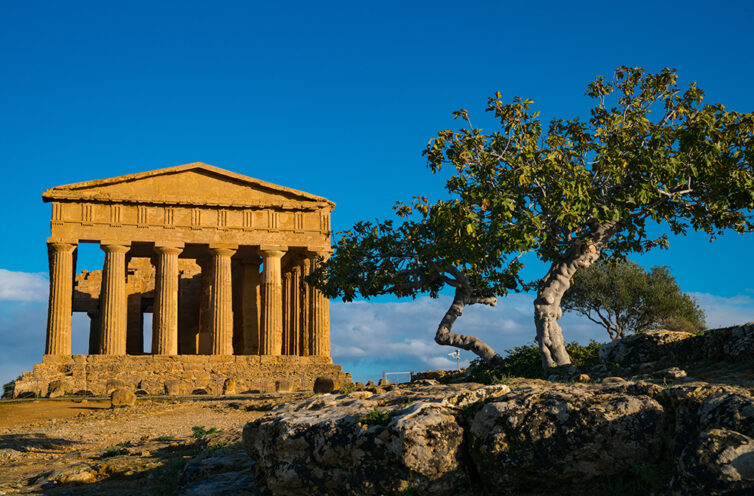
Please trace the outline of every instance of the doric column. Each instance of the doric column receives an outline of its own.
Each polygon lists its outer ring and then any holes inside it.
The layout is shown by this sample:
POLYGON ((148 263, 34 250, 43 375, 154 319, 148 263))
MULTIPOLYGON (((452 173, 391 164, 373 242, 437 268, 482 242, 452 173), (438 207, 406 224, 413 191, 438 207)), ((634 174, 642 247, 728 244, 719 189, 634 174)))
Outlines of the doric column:
POLYGON ((300 311, 301 267, 298 265, 294 265, 291 270, 291 280, 289 294, 290 296, 288 306, 290 316, 290 330, 291 338, 289 354, 295 356, 300 355, 300 328, 301 320, 300 311))
MULTIPOLYGON (((311 335, 311 354, 318 356, 330 356, 330 336, 329 313, 329 301, 320 290, 313 287, 311 289, 311 314, 310 312, 312 334, 311 335)), ((329 252, 309 252, 313 269, 317 263, 318 257, 329 258, 329 252)))
POLYGON ((71 243, 48 241, 48 249, 50 276, 50 286, 45 354, 56 355, 71 355, 71 323, 73 288, 73 255, 76 245, 71 243))
POLYGON ((129 245, 121 244, 102 243, 101 247, 105 253, 105 259, 103 271, 101 293, 101 330, 100 353, 111 355, 124 355, 126 351, 127 309, 126 278, 126 267, 125 254, 129 249, 129 245))
POLYGON ((285 252, 283 247, 260 247, 260 252, 263 258, 262 289, 262 330, 261 334, 262 340, 262 355, 282 355, 282 334, 283 328, 281 263, 281 259, 285 252))
POLYGON ((260 354, 260 285, 261 279, 260 268, 261 260, 257 259, 246 259, 242 261, 243 274, 242 289, 242 302, 244 338, 244 349, 243 353, 247 355, 256 355, 260 354))
POLYGON ((282 355, 290 355, 291 344, 292 340, 292 316, 290 311, 291 291, 291 271, 287 271, 282 274, 283 282, 283 295, 282 299, 283 311, 283 334, 282 355))
POLYGON ((157 254, 157 264, 155 280, 153 326, 152 343, 152 354, 163 355, 177 355, 178 351, 178 286, 179 282, 178 257, 183 248, 176 246, 154 246, 157 254))
POLYGON ((237 247, 210 245, 209 252, 211 256, 212 272, 212 287, 209 308, 210 324, 211 355, 233 355, 233 321, 232 298, 231 257, 235 252, 237 247))
POLYGON ((101 333, 100 326, 100 314, 99 310, 94 310, 92 311, 86 312, 90 319, 89 343, 88 354, 96 354, 99 352, 100 344, 101 333))
POLYGON ((212 267, 211 260, 207 259, 197 259, 196 261, 201 269, 199 304, 199 317, 198 328, 196 338, 196 346, 197 354, 207 355, 211 353, 211 349, 210 332, 211 324, 209 307, 212 293, 212 267))
POLYGON ((310 306, 311 294, 311 290, 309 284, 305 281, 305 277, 311 274, 311 260, 305 257, 301 263, 301 269, 302 279, 301 283, 300 304, 300 356, 310 356, 311 330, 310 306))

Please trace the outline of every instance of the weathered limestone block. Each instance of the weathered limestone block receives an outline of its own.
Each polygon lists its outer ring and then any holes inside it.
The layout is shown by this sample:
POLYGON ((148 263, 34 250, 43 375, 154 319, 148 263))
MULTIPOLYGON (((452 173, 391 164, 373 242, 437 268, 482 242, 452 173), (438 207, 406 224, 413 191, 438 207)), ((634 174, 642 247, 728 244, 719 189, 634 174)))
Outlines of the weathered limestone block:
POLYGON ((464 385, 439 391, 436 386, 402 389, 368 397, 323 395, 282 406, 244 427, 243 446, 255 462, 258 480, 263 481, 273 494, 298 495, 311 494, 311 487, 317 487, 323 493, 361 495, 394 494, 411 488, 419 494, 457 494, 469 488, 469 482, 462 454, 463 428, 457 421, 458 412, 472 404, 485 401, 508 392, 508 386, 464 385))
POLYGON ((111 407, 115 408, 118 407, 127 407, 134 406, 136 402, 136 397, 135 393, 128 389, 124 388, 118 388, 113 391, 110 397, 111 401, 111 407))
POLYGON ((712 429, 702 432, 699 437, 685 447, 676 464, 676 471, 672 483, 672 494, 680 496, 693 495, 754 494, 754 439, 740 433, 723 429, 712 429))
POLYGON ((647 362, 658 362, 667 360, 678 343, 694 337, 692 333, 661 330, 654 330, 631 335, 624 338, 607 343, 601 347, 599 352, 600 360, 609 367, 617 365, 624 368, 647 362))
POLYGON ((228 395, 232 395, 237 394, 237 385, 235 380, 230 378, 229 378, 224 381, 223 388, 223 394, 228 395))
POLYGON ((290 392, 294 390, 294 386, 293 385, 290 381, 286 380, 277 380, 275 386, 275 391, 278 392, 290 392))
POLYGON ((314 383, 313 389, 315 393, 331 393, 336 390, 340 389, 342 387, 342 383, 333 379, 332 377, 317 377, 314 383))
POLYGON ((182 382, 178 380, 167 380, 164 384, 164 391, 166 395, 180 395, 185 394, 185 390, 184 386, 182 382))
POLYGON ((123 380, 117 379, 111 379, 106 382, 105 391, 106 394, 109 395, 117 389, 125 388, 126 384, 123 380))
POLYGON ((47 397, 50 398, 62 397, 65 393, 65 388, 63 382, 59 380, 56 380, 49 383, 47 397))
POLYGON ((609 368, 621 367, 630 369, 635 368, 646 372, 647 364, 653 364, 655 369, 703 360, 720 361, 748 361, 754 354, 754 322, 738 326, 707 330, 698 335, 688 333, 663 330, 654 330, 628 336, 603 345, 600 349, 600 361, 609 368))
POLYGON ((629 395, 583 384, 573 385, 543 384, 539 387, 520 388, 483 406, 474 417, 470 429, 471 454, 486 490, 504 494, 516 494, 528 492, 567 494, 599 494, 605 481, 629 472, 636 462, 651 464, 659 460, 662 454, 661 435, 663 406, 647 395, 629 395))

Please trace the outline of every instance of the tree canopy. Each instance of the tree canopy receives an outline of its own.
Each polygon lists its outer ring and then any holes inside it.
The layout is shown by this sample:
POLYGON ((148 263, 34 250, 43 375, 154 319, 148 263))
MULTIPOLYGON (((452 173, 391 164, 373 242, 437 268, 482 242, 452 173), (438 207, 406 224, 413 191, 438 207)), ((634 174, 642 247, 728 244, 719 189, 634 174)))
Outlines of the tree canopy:
POLYGON ((487 361, 500 360, 500 356, 478 339, 453 333, 450 329, 466 304, 495 302, 494 296, 536 287, 534 319, 544 370, 571 364, 557 320, 562 316, 561 300, 575 273, 597 261, 603 252, 617 256, 668 246, 668 236, 649 237, 647 222, 665 223, 677 235, 690 229, 706 232, 712 239, 727 230, 747 232, 752 229, 751 210, 754 206, 754 175, 752 168, 754 114, 730 111, 720 104, 703 104, 703 91, 693 84, 683 91, 678 87, 676 71, 668 68, 653 74, 638 68, 620 67, 610 79, 600 76, 587 86, 586 95, 595 101, 588 118, 552 119, 545 131, 531 100, 517 97, 507 104, 498 91, 486 105, 500 127, 489 134, 473 126, 467 109, 453 114, 465 124, 462 129, 440 131, 423 150, 433 173, 450 166, 454 173, 445 183, 451 199, 432 202, 420 197, 411 205, 397 205, 398 224, 390 220, 360 223, 336 240, 334 256, 317 270, 312 278, 329 296, 349 299, 385 294, 410 297, 425 291, 435 296, 445 284, 455 288, 454 302, 439 325, 436 342, 471 350, 487 361), (522 280, 522 255, 531 252, 550 267, 540 280, 522 280))
POLYGON ((660 328, 681 331, 699 331, 705 328, 705 314, 692 296, 682 291, 668 267, 657 266, 648 271, 636 263, 625 259, 610 260, 600 259, 594 264, 576 273, 570 288, 565 294, 561 303, 563 310, 577 312, 606 329, 612 339, 619 339, 628 334, 644 330, 660 328))

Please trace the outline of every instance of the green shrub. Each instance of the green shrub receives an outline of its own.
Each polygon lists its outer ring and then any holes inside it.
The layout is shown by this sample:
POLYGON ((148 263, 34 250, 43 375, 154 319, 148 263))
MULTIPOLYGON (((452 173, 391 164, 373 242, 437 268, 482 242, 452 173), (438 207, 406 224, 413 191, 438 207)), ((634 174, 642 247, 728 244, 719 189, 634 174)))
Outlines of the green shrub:
POLYGON ((362 416, 359 420, 361 423, 369 425, 379 425, 384 426, 388 425, 391 420, 396 414, 395 412, 390 412, 386 410, 383 410, 375 406, 373 411, 371 411, 368 415, 362 416))
POLYGON ((215 433, 222 432, 214 427, 208 429, 204 429, 204 427, 194 426, 192 429, 194 438, 200 439, 206 435, 215 433))
MULTIPOLYGON (((488 384, 503 383, 512 377, 535 378, 543 378, 542 360, 538 345, 534 342, 504 351, 508 354, 504 359, 502 364, 492 367, 478 359, 471 362, 471 378, 475 381, 488 384)), ((582 345, 576 342, 567 343, 566 349, 573 363, 577 368, 584 369, 591 367, 599 363, 598 352, 602 344, 592 340, 586 345, 582 345)))

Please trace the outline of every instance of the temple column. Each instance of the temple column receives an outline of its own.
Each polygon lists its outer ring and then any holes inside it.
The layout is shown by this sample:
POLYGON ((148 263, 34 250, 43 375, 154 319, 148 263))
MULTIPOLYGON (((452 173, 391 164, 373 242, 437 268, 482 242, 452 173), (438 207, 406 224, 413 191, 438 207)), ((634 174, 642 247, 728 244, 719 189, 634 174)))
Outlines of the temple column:
POLYGON ((182 252, 182 247, 172 246, 155 246, 155 250, 158 256, 155 281, 152 346, 152 354, 161 355, 177 355, 178 351, 178 287, 179 283, 178 256, 182 252))
MULTIPOLYGON (((330 356, 330 334, 329 311, 329 299, 319 290, 313 287, 310 288, 311 294, 311 308, 310 312, 312 334, 311 332, 311 354, 317 356, 330 356)), ((312 267, 316 266, 318 257, 322 257, 326 260, 330 255, 326 252, 310 252, 312 267)))
POLYGON ((244 339, 244 348, 243 353, 247 355, 256 355, 260 354, 260 285, 261 279, 260 268, 261 260, 257 259, 247 260, 242 261, 243 274, 242 285, 242 303, 244 339))
POLYGON ((285 252, 281 247, 260 247, 260 252, 263 258, 262 289, 262 330, 261 334, 262 340, 262 355, 282 355, 282 334, 283 328, 281 263, 281 259, 285 252))
POLYGON ((71 323, 73 288, 73 253, 77 244, 58 242, 48 242, 48 248, 50 275, 50 286, 45 354, 56 355, 71 355, 71 323))
POLYGON ((212 287, 209 307, 210 325, 211 355, 233 355, 233 321, 232 298, 231 257, 235 252, 237 247, 210 245, 209 252, 211 256, 212 272, 212 287))
POLYGON ((93 311, 86 312, 90 319, 89 343, 88 352, 90 354, 96 354, 99 352, 101 332, 100 327, 100 314, 99 310, 93 310, 93 311))
POLYGON ((292 316, 290 311, 291 291, 291 271, 287 271, 282 274, 283 286, 283 296, 282 300, 283 310, 283 336, 282 355, 291 355, 290 350, 292 346, 292 316))
POLYGON ((299 346, 301 356, 310 356, 311 333, 310 304, 311 289, 305 279, 311 272, 311 259, 305 258, 301 263, 301 277, 302 275, 300 294, 300 342, 299 346))
POLYGON ((195 262, 201 267, 201 276, 199 302, 199 316, 198 331, 196 337, 196 344, 197 354, 207 355, 211 353, 210 330, 211 326, 209 306, 212 290, 211 261, 208 259, 199 259, 195 262))
POLYGON ((289 294, 290 296, 288 304, 290 319, 291 346, 289 350, 289 354, 295 356, 299 355, 300 351, 300 326, 301 322, 300 313, 300 309, 301 267, 295 264, 291 270, 291 280, 289 294))
POLYGON ((125 255, 129 248, 127 244, 106 244, 102 243, 101 247, 105 253, 105 259, 102 278, 101 299, 101 330, 100 353, 110 355, 125 355, 126 351, 127 309, 126 279, 126 266, 125 255))

